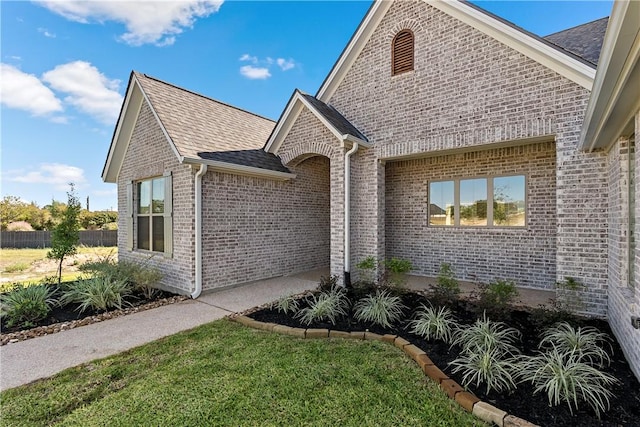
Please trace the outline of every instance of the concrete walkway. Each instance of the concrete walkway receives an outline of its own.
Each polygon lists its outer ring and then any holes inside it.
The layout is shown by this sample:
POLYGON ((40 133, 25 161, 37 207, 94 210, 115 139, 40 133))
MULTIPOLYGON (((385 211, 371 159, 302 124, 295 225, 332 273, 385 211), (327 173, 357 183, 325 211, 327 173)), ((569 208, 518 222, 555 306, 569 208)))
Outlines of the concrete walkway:
POLYGON ((229 314, 246 310, 275 300, 282 296, 315 288, 321 275, 326 273, 325 269, 295 275, 254 282, 230 289, 203 295, 196 300, 189 300, 77 328, 0 347, 0 391, 26 384, 39 379, 48 377, 68 368, 99 358, 107 357, 161 338, 220 319, 229 314))

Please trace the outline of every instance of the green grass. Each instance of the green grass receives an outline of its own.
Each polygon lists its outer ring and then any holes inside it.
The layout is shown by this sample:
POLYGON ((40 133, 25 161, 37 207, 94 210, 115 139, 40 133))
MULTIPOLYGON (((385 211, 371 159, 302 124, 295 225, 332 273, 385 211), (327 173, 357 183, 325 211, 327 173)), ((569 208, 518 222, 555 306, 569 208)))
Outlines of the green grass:
POLYGON ((379 342, 334 339, 328 340, 304 340, 250 329, 226 320, 222 320, 142 346, 121 354, 67 370, 51 378, 3 392, 0 396, 1 426, 67 425, 72 426, 129 426, 133 425, 180 426, 222 425, 239 426, 335 425, 346 426, 462 426, 485 425, 464 411, 444 395, 433 382, 427 380, 415 363, 395 347, 379 342))

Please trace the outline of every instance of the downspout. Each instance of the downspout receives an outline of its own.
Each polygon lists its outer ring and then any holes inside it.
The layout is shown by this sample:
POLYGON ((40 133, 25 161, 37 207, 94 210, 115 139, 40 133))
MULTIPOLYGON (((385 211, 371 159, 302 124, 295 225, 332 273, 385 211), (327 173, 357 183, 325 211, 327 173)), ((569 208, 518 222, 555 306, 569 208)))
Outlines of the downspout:
POLYGON ((344 178, 344 287, 351 288, 350 265, 350 157, 358 150, 359 146, 357 142, 354 142, 351 150, 347 151, 345 155, 344 170, 345 175, 344 178))
POLYGON ((191 294, 191 298, 195 299, 199 297, 202 291, 202 178, 207 171, 207 164, 201 164, 199 169, 195 176, 195 180, 194 184, 195 190, 195 289, 191 294))

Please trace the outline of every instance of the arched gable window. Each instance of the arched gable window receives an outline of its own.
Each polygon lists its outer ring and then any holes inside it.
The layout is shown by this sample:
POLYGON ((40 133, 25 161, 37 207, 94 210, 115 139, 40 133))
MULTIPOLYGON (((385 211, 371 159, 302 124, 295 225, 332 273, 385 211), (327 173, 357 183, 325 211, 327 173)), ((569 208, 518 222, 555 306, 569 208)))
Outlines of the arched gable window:
POLYGON ((396 75, 404 72, 414 70, 414 35, 410 30, 406 29, 397 33, 392 42, 392 75, 396 75))

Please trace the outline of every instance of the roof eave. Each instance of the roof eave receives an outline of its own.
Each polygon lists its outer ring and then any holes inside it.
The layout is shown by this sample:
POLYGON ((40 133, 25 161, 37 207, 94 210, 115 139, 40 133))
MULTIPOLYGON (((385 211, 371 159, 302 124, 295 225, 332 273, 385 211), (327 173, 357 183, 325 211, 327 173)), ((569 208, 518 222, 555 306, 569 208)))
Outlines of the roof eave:
POLYGON ((426 3, 457 19, 499 41, 537 62, 545 66, 586 89, 591 90, 596 71, 593 66, 579 60, 572 55, 561 51, 547 44, 543 41, 519 29, 509 25, 463 2, 457 1, 431 0, 422 0, 426 3))
MULTIPOLYGON (((539 38, 507 24, 472 6, 461 1, 431 0, 422 0, 426 3, 488 35, 585 88, 591 90, 595 73, 594 66, 580 60, 568 52, 556 49, 539 38)), ((328 102, 377 27, 391 6, 392 1, 376 0, 358 28, 355 34, 343 52, 315 97, 324 102, 328 102)))
POLYGON ((177 158, 180 159, 181 155, 157 113, 152 103, 138 79, 135 72, 132 72, 128 89, 116 126, 105 165, 103 169, 102 178, 104 182, 111 183, 116 183, 124 160, 129 143, 142 106, 142 102, 146 101, 163 134, 177 158))
POLYGON ((348 134, 343 134, 320 113, 315 106, 305 99, 302 92, 296 89, 293 94, 288 103, 265 147, 265 151, 276 154, 278 150, 298 117, 303 107, 306 107, 343 145, 347 142, 352 143, 356 142, 364 147, 371 147, 374 145, 367 140, 348 134))
POLYGON ((225 173, 269 179, 281 181, 291 180, 296 178, 296 174, 260 168, 249 166, 199 158, 181 157, 180 162, 186 164, 193 164, 198 165, 203 164, 207 165, 209 169, 218 172, 225 173))
POLYGON ((135 78, 133 71, 130 76, 128 87, 116 124, 101 176, 103 181, 109 183, 116 183, 124 157, 126 153, 126 147, 131 137, 141 106, 143 97, 138 83, 135 78), (125 143, 120 141, 128 141, 125 143))
POLYGON ((591 95, 587 107, 578 147, 581 151, 593 151, 597 149, 608 149, 618 138, 626 133, 633 133, 633 118, 640 109, 640 53, 640 22, 637 18, 640 14, 640 2, 615 2, 603 44, 602 52, 591 95))

